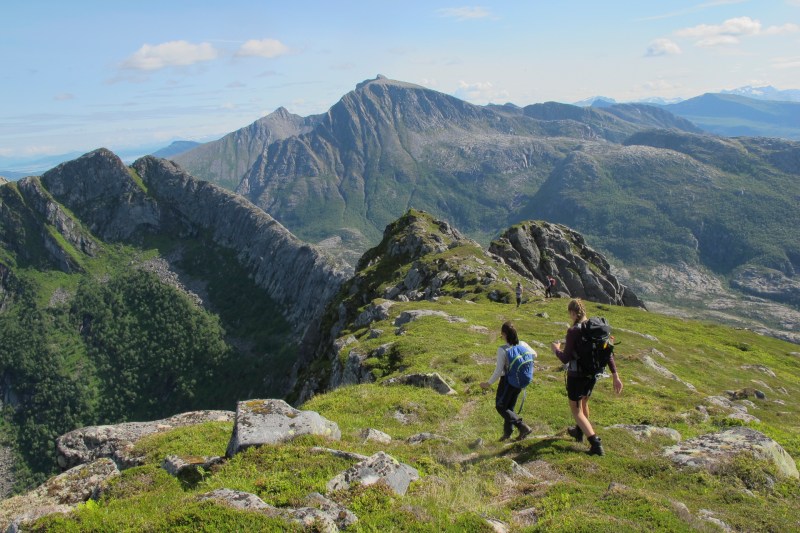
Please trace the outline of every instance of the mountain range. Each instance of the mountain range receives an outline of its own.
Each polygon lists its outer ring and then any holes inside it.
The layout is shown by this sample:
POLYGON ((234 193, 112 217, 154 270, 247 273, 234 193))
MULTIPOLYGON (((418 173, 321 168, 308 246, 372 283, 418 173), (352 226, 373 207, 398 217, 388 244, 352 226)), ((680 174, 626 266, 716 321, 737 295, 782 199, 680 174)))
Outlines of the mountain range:
MULTIPOLYGON (((731 139, 705 134, 694 124, 662 108, 641 104, 622 104, 599 108, 550 103, 527 106, 476 106, 432 90, 380 77, 360 84, 323 115, 311 117, 305 125, 309 130, 295 134, 285 123, 299 124, 301 119, 280 110, 262 120, 283 125, 278 133, 254 135, 255 124, 203 147, 206 152, 229 152, 234 136, 243 147, 238 165, 253 164, 242 174, 236 189, 303 239, 318 243, 353 265, 362 252, 379 239, 383 227, 412 205, 446 219, 485 245, 504 228, 524 219, 543 219, 568 225, 582 232, 635 277, 646 278, 650 288, 658 265, 682 265, 717 276, 737 291, 798 306, 796 273, 800 263, 800 243, 791 229, 800 222, 797 206, 800 144, 783 139, 740 138, 731 139)), ((180 155, 178 159, 198 177, 229 185, 236 181, 236 173, 205 172, 191 160, 201 160, 199 148, 180 155)), ((757 313, 773 327, 785 322, 774 310, 757 313)), ((648 291, 650 299, 675 294, 673 286, 648 291)), ((751 300, 741 306, 751 308, 761 305, 751 300)))

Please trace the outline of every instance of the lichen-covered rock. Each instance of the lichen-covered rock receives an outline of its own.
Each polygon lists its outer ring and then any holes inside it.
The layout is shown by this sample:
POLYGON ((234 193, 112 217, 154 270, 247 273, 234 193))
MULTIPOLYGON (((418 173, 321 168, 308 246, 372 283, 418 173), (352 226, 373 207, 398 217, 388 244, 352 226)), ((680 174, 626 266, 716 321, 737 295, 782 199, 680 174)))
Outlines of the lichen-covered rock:
POLYGON ((696 388, 690 383, 681 379, 675 374, 663 366, 654 361, 649 355, 644 355, 642 359, 643 364, 656 372, 660 375, 669 379, 680 382, 690 390, 696 391, 696 388))
POLYGON ((133 445, 145 436, 181 427, 214 421, 232 421, 234 417, 233 411, 195 411, 180 414, 166 419, 149 422, 131 422, 113 425, 91 426, 74 430, 58 438, 56 442, 57 459, 60 467, 66 469, 104 457, 113 459, 117 466, 122 469, 141 464, 143 459, 132 454, 133 445))
POLYGON ((301 411, 292 407, 283 400, 268 399, 243 401, 237 404, 236 417, 232 435, 227 448, 226 457, 232 457, 237 453, 251 446, 257 446, 267 444, 276 444, 290 440, 304 434, 320 435, 335 440, 340 440, 341 434, 337 424, 326 419, 314 411, 301 411))
POLYGON ((448 443, 452 443, 452 440, 444 436, 428 432, 422 432, 408 437, 407 442, 410 444, 419 444, 428 441, 432 440, 436 440, 448 443))
POLYGON ((369 304, 359 316, 355 319, 354 326, 358 328, 366 326, 374 322, 384 320, 389 317, 389 309, 396 303, 392 301, 388 300, 374 304, 369 304))
POLYGON ((114 462, 107 458, 102 458, 87 464, 82 464, 50 479, 32 491, 0 502, 0 530, 17 531, 23 525, 53 513, 68 513, 78 504, 91 499, 98 499, 110 480, 120 474, 114 462))
POLYGON ((358 521, 358 517, 351 511, 345 507, 327 498, 321 494, 316 492, 310 494, 306 499, 306 503, 309 507, 313 507, 319 509, 329 516, 336 524, 341 529, 345 529, 358 521))
POLYGON ((427 374, 410 374, 389 379, 381 383, 384 385, 407 385, 424 388, 430 388, 443 395, 456 395, 457 393, 444 379, 439 373, 429 373, 427 374))
POLYGON ((744 427, 739 427, 717 433, 707 434, 664 449, 664 455, 680 466, 697 467, 712 469, 721 462, 731 459, 738 454, 745 453, 759 460, 764 460, 772 462, 780 474, 787 477, 796 478, 800 477, 798 470, 793 458, 776 442, 758 431, 744 427))
POLYGON ((327 485, 328 493, 340 490, 347 490, 355 483, 362 485, 371 485, 381 481, 386 484, 399 495, 404 495, 412 481, 419 479, 418 471, 410 466, 399 462, 387 454, 381 451, 358 463, 330 480, 327 485))

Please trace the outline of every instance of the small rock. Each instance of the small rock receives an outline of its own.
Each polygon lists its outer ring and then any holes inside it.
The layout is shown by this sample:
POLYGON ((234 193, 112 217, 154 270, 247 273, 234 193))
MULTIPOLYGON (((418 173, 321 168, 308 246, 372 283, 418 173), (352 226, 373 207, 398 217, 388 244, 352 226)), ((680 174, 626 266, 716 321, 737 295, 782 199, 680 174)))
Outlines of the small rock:
POLYGON ((221 488, 201 495, 197 498, 201 501, 208 500, 216 500, 236 509, 265 512, 271 516, 276 516, 280 513, 278 509, 266 503, 259 497, 251 493, 224 488, 221 488))
POLYGON ((437 373, 432 373, 428 374, 410 374, 389 379, 381 383, 384 385, 392 385, 396 384, 407 385, 426 388, 430 388, 443 395, 455 395, 458 393, 437 373))
POLYGON ((776 377, 775 373, 771 369, 764 365, 758 364, 753 365, 742 365, 741 368, 747 370, 755 370, 763 373, 769 376, 774 378, 776 377))
POLYGON ((530 479, 536 477, 524 467, 519 464, 514 460, 510 460, 512 473, 514 475, 530 479))
POLYGON ((548 313, 546 312, 539 312, 534 315, 536 316, 545 319, 549 319, 550 317, 548 313))
POLYGON ((725 418, 735 420, 740 420, 746 423, 761 423, 760 419, 754 416, 744 412, 735 412, 730 414, 725 418))
POLYGON ((508 533, 509 529, 508 525, 501 521, 497 519, 491 518, 484 518, 485 522, 492 528, 495 533, 508 533))
POLYGON ((371 428, 367 428, 362 431, 360 435, 362 442, 373 441, 383 444, 389 444, 392 440, 391 436, 381 431, 371 428))
POLYGON ((371 329, 369 333, 369 338, 372 339, 379 337, 384 334, 384 330, 380 329, 371 329))
POLYGON ((722 529, 727 532, 732 531, 732 530, 726 523, 719 519, 713 516, 714 514, 713 512, 705 509, 701 509, 698 515, 699 519, 708 522, 712 523, 716 525, 722 529))
POLYGON ((394 324, 397 327, 401 326, 424 317, 431 317, 431 316, 443 318, 449 322, 456 322, 465 323, 468 321, 464 318, 450 315, 442 311, 430 310, 412 310, 402 312, 395 321, 394 324))
POLYGON ((488 328, 484 326, 474 325, 470 325, 468 329, 473 332, 483 334, 489 334, 489 330, 488 328))
POLYGON ((312 453, 326 453, 343 459, 361 461, 367 459, 368 457, 364 455, 353 452, 349 452, 328 448, 315 446, 309 449, 312 453))
POLYGON ((221 463, 225 460, 220 456, 206 457, 181 457, 174 455, 170 455, 165 458, 162 464, 162 468, 172 475, 185 482, 190 483, 197 482, 203 479, 199 469, 208 470, 213 466, 221 463))
POLYGON ((409 437, 406 441, 410 444, 419 444, 426 441, 431 440, 438 440, 443 441, 447 443, 452 443, 453 441, 446 437, 432 433, 427 432, 423 432, 409 437))
POLYGON ((383 481, 399 495, 404 495, 412 481, 419 479, 417 470, 408 465, 401 463, 386 453, 381 451, 341 473, 328 482, 327 489, 328 493, 340 490, 348 490, 355 482, 364 485, 371 485, 379 481, 383 481))
POLYGON ((473 450, 482 448, 484 445, 484 440, 481 438, 479 438, 474 441, 473 441, 468 445, 469 449, 473 449, 473 450))

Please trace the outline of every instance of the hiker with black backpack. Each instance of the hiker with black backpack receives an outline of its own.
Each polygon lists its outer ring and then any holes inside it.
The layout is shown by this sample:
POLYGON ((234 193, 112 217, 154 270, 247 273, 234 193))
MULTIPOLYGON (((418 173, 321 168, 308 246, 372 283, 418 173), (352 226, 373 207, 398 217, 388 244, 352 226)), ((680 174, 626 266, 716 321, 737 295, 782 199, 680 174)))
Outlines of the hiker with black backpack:
POLYGON ((524 404, 524 395, 518 412, 513 411, 519 395, 533 379, 533 362, 536 357, 536 352, 526 343, 519 340, 516 329, 511 322, 505 322, 501 329, 501 335, 506 342, 497 349, 496 366, 494 372, 487 382, 479 383, 483 389, 488 389, 499 377, 499 382, 495 400, 495 408, 504 420, 503 433, 499 441, 504 441, 511 438, 515 426, 519 432, 517 440, 522 440, 533 431, 522 419, 519 415, 524 404))
POLYGON ((623 389, 623 383, 619 377, 613 355, 613 339, 610 335, 611 328, 603 318, 588 318, 583 302, 579 299, 572 299, 568 305, 568 311, 573 324, 567 331, 564 347, 558 342, 551 343, 552 352, 567 366, 566 386, 570 408, 577 426, 568 428, 567 433, 578 442, 582 442, 585 434, 590 444, 589 455, 604 455, 604 450, 600 439, 596 434, 588 418, 589 414, 588 400, 596 383, 597 375, 603 373, 607 364, 612 374, 614 391, 619 395, 623 389))

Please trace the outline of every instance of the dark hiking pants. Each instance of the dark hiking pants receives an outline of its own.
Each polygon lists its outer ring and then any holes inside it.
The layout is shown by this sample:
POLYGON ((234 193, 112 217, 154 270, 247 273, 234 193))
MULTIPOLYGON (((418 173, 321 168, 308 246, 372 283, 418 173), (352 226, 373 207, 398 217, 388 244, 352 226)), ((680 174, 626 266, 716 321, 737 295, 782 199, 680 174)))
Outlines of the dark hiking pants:
POLYGON ((499 382, 496 397, 496 410, 504 418, 504 434, 511 435, 514 426, 518 426, 522 423, 522 419, 514 412, 514 407, 521 391, 521 389, 512 386, 507 383, 506 376, 502 376, 499 382))

